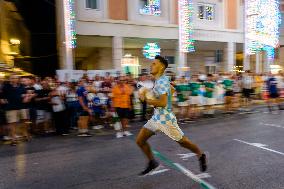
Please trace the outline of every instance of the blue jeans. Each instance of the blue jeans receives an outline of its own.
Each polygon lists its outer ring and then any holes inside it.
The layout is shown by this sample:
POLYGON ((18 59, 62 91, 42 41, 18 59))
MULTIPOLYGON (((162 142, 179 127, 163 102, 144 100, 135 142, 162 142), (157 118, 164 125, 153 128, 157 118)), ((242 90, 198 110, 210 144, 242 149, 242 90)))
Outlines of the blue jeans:
POLYGON ((73 128, 77 127, 77 122, 79 115, 80 109, 80 105, 78 101, 73 101, 75 102, 68 102, 66 103, 67 107, 68 117, 70 127, 73 128))

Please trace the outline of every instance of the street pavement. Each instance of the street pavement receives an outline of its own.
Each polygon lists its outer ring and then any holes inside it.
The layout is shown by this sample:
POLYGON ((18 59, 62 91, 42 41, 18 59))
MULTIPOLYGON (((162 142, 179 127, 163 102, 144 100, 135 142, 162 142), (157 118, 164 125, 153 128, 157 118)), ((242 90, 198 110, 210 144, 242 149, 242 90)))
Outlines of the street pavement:
MULTIPOLYGON (((136 145, 134 139, 137 133, 144 123, 132 123, 131 129, 135 136, 116 139, 114 133, 109 130, 103 130, 89 138, 79 138, 74 135, 63 137, 56 136, 36 138, 31 143, 23 143, 15 147, 7 145, 0 145, 0 189, 7 189, 98 189, 196 189, 203 187, 190 177, 171 167, 158 158, 162 166, 152 175, 141 177, 136 175, 145 168, 146 160, 136 145)), ((263 113, 264 109, 259 112, 248 114, 220 115, 215 118, 208 118, 192 123, 180 125, 184 132, 189 138, 210 154, 208 173, 202 179, 216 188, 225 189, 284 189, 284 111, 277 115, 263 113)), ((197 159, 191 152, 181 147, 162 134, 158 134, 149 140, 154 149, 171 161, 181 165, 196 176, 201 178, 197 159)))

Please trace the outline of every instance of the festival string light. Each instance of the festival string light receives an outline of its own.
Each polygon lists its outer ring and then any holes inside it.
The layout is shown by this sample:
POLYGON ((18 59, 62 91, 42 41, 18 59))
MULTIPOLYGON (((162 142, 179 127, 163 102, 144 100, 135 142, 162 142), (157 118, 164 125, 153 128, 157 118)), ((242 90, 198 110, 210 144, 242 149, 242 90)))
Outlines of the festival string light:
POLYGON ((65 32, 66 44, 68 48, 76 48, 77 43, 76 40, 76 28, 75 24, 76 20, 75 16, 74 0, 64 0, 64 16, 65 28, 65 32))
POLYGON ((279 6, 279 0, 246 0, 246 34, 245 32, 247 46, 246 50, 246 54, 254 54, 260 51, 266 51, 268 59, 273 59, 275 54, 274 50, 279 46, 279 29, 281 22, 281 16, 279 6))
POLYGON ((180 52, 193 52, 195 51, 193 35, 193 21, 192 23, 193 12, 194 12, 192 0, 179 0, 179 43, 180 52))
POLYGON ((141 10, 140 8, 140 13, 143 14, 147 15, 160 16, 161 14, 161 4, 160 0, 147 0, 147 5, 145 5, 141 10))

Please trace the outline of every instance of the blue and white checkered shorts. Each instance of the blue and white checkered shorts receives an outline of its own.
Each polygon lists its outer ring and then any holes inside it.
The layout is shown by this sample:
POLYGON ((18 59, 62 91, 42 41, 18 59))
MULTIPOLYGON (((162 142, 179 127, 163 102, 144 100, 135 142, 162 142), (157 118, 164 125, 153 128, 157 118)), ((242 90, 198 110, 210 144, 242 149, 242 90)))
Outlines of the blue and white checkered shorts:
POLYGON ((175 124, 161 124, 157 122, 152 119, 151 119, 144 125, 144 129, 145 128, 155 133, 159 131, 164 133, 166 135, 172 139, 176 141, 180 141, 183 138, 184 134, 179 127, 177 123, 175 124))

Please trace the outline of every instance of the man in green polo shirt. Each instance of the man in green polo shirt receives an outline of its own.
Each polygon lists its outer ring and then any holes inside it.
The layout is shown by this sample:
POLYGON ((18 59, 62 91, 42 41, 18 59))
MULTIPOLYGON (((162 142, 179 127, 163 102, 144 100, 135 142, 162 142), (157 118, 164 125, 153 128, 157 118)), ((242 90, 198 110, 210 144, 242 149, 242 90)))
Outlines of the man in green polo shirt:
POLYGON ((189 84, 190 94, 189 102, 190 106, 189 112, 190 116, 192 119, 196 119, 199 115, 200 113, 198 107, 199 104, 200 106, 200 97, 199 95, 200 91, 201 83, 198 82, 198 77, 197 75, 193 75, 189 84))
POLYGON ((226 113, 232 113, 232 100, 234 95, 233 88, 234 81, 232 80, 232 76, 228 74, 224 75, 223 79, 223 84, 225 91, 225 109, 226 113))
POLYGON ((189 102, 188 104, 189 90, 189 86, 187 82, 179 82, 175 87, 177 93, 178 103, 178 107, 180 110, 178 115, 180 123, 184 123, 184 122, 188 116, 188 110, 189 102))
POLYGON ((204 84, 205 86, 205 92, 206 104, 206 108, 205 115, 206 113, 209 117, 213 117, 214 113, 214 111, 213 107, 216 103, 216 99, 214 97, 214 92, 216 83, 213 80, 213 76, 212 74, 208 74, 207 77, 207 82, 206 80, 204 84))

